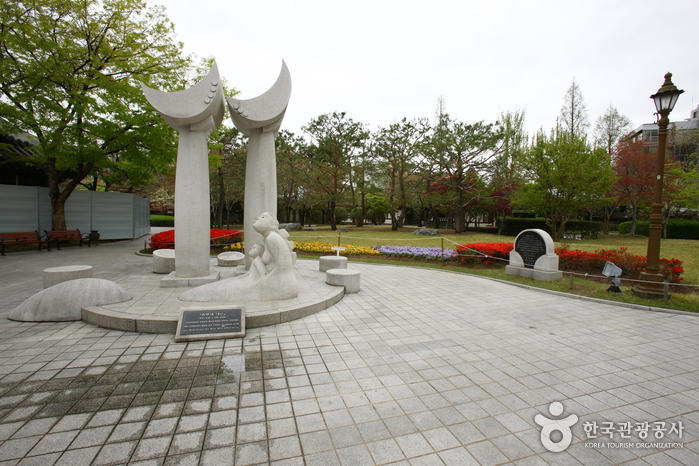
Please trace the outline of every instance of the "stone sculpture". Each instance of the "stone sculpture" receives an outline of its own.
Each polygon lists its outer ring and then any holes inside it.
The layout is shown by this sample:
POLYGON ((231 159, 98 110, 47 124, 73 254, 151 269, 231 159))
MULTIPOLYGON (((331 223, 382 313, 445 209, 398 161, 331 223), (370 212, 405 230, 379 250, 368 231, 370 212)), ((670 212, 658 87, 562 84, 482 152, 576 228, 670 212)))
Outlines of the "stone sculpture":
MULTIPOLYGON (((227 99, 232 121, 239 130, 249 137, 246 166, 244 213, 244 228, 245 242, 250 245, 262 243, 262 237, 252 226, 255 218, 264 212, 277 213, 277 190, 275 141, 289 101, 291 90, 291 78, 286 64, 282 61, 282 68, 276 83, 264 94, 249 100, 227 99)), ((246 268, 250 267, 253 258, 246 254, 246 268)))
POLYGON ((191 88, 176 92, 162 92, 154 90, 142 84, 143 93, 150 103, 179 134, 176 176, 175 205, 175 276, 182 278, 207 277, 210 273, 210 220, 209 173, 207 141, 209 136, 222 122, 225 110, 224 95, 217 66, 215 62, 207 76, 191 88))
POLYGON ((12 320, 28 322, 65 321, 73 321, 82 320, 82 307, 119 303, 132 299, 131 295, 119 285, 108 280, 93 278, 80 278, 59 283, 35 294, 26 300, 11 312, 8 318, 12 320))
POLYGON ((184 301, 206 302, 211 301, 238 303, 249 301, 290 299, 298 296, 298 283, 293 269, 296 259, 296 254, 293 250, 293 242, 288 240, 289 234, 284 230, 279 230, 279 222, 270 212, 265 212, 252 222, 253 229, 263 238, 263 243, 254 245, 248 254, 251 264, 249 272, 244 275, 204 285, 187 291, 178 298, 184 301))

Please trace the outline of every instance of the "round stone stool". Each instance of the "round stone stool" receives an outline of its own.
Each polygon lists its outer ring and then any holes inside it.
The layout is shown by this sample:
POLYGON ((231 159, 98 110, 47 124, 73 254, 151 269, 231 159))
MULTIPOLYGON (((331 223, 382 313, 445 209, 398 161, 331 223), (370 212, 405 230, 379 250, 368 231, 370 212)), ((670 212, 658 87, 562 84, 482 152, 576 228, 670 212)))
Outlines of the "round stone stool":
POLYGON ((153 252, 153 272, 160 274, 168 274, 175 271, 175 249, 160 249, 153 252))
POLYGON ((319 268, 320 272, 325 272, 331 269, 347 269, 347 265, 348 261, 347 257, 341 256, 321 256, 319 259, 319 268))
POLYGON ((360 292, 360 272, 352 269, 331 269, 326 272, 326 283, 330 285, 341 286, 345 286, 345 294, 360 292))
POLYGON ((218 255, 218 266, 225 267, 235 267, 245 264, 245 255, 240 252, 223 252, 218 255))
POLYGON ((50 268, 43 270, 44 289, 46 289, 57 284, 71 280, 85 278, 93 278, 93 267, 85 265, 76 265, 72 266, 65 266, 50 268))

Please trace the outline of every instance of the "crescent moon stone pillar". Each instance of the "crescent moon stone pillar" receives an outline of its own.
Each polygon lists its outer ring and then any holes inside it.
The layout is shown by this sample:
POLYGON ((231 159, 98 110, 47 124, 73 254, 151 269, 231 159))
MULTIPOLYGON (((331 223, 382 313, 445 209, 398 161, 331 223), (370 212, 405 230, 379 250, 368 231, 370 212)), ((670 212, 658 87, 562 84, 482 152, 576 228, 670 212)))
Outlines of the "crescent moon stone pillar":
MULTIPOLYGON (((246 100, 227 98, 232 121, 239 130, 249 137, 246 166, 244 212, 244 230, 246 251, 250 251, 254 244, 263 244, 264 238, 252 226, 256 218, 265 212, 269 212, 276 216, 277 208, 277 189, 275 140, 285 113, 291 93, 291 78, 286 64, 282 61, 282 69, 276 82, 270 89, 260 96, 246 100)), ((246 253, 246 267, 249 268, 252 258, 246 253)))
MULTIPOLYGON (((207 76, 191 88, 176 92, 162 92, 154 90, 142 84, 143 93, 150 103, 179 134, 175 187, 175 275, 179 280, 210 276, 210 201, 209 192, 208 137, 222 122, 225 110, 224 97, 217 66, 215 62, 207 76)), ((188 281, 179 284, 193 284, 188 281)))

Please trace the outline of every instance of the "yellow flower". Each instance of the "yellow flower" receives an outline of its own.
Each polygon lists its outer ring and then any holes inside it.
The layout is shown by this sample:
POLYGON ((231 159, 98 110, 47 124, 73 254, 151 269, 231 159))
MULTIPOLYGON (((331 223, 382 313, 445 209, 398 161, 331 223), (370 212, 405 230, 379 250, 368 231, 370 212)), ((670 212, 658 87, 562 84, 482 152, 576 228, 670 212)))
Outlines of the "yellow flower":
MULTIPOLYGON (((300 242, 294 241, 295 250, 300 251, 317 252, 321 253, 336 254, 336 252, 332 248, 336 244, 322 243, 316 241, 312 242, 300 242)), ((340 251, 340 255, 355 254, 376 255, 380 253, 370 247, 364 246, 354 246, 347 244, 342 245, 346 250, 340 251)))

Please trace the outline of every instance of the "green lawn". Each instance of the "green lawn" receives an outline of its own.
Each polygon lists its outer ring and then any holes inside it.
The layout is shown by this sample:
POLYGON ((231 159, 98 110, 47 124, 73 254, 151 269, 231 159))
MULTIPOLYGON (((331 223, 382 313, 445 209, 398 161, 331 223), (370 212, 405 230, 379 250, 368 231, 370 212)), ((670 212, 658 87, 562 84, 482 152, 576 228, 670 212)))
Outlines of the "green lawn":
MULTIPOLYGON (((568 276, 558 282, 542 282, 504 274, 504 267, 479 269, 468 268, 453 262, 446 262, 444 268, 450 270, 486 276, 553 290, 644 305, 689 310, 699 312, 699 288, 693 288, 694 294, 674 293, 670 301, 666 303, 661 300, 642 300, 633 296, 629 287, 622 286, 623 292, 620 296, 605 292, 609 284, 595 282, 581 278, 574 278, 574 286, 571 290, 568 276)), ((397 232, 390 231, 390 226, 367 226, 359 228, 351 225, 341 225, 350 232, 340 234, 340 243, 358 246, 391 245, 404 246, 441 247, 443 238, 445 248, 454 249, 456 244, 484 242, 490 243, 507 242, 514 242, 514 237, 468 232, 456 235, 452 230, 440 230, 439 237, 424 237, 413 235, 414 228, 404 228, 397 232)), ((699 284, 699 241, 685 240, 663 239, 661 243, 661 257, 681 259, 684 263, 683 284, 699 284)), ((588 251, 626 247, 629 253, 645 256, 647 245, 647 237, 613 234, 596 240, 566 240, 555 245, 560 246, 568 244, 570 248, 588 251)), ((317 231, 293 231, 290 238, 297 241, 314 241, 337 244, 338 234, 327 226, 320 226, 317 231)), ((351 260, 442 268, 440 263, 394 261, 368 256, 351 260)), ((303 252, 299 252, 299 256, 303 258, 303 252)))

